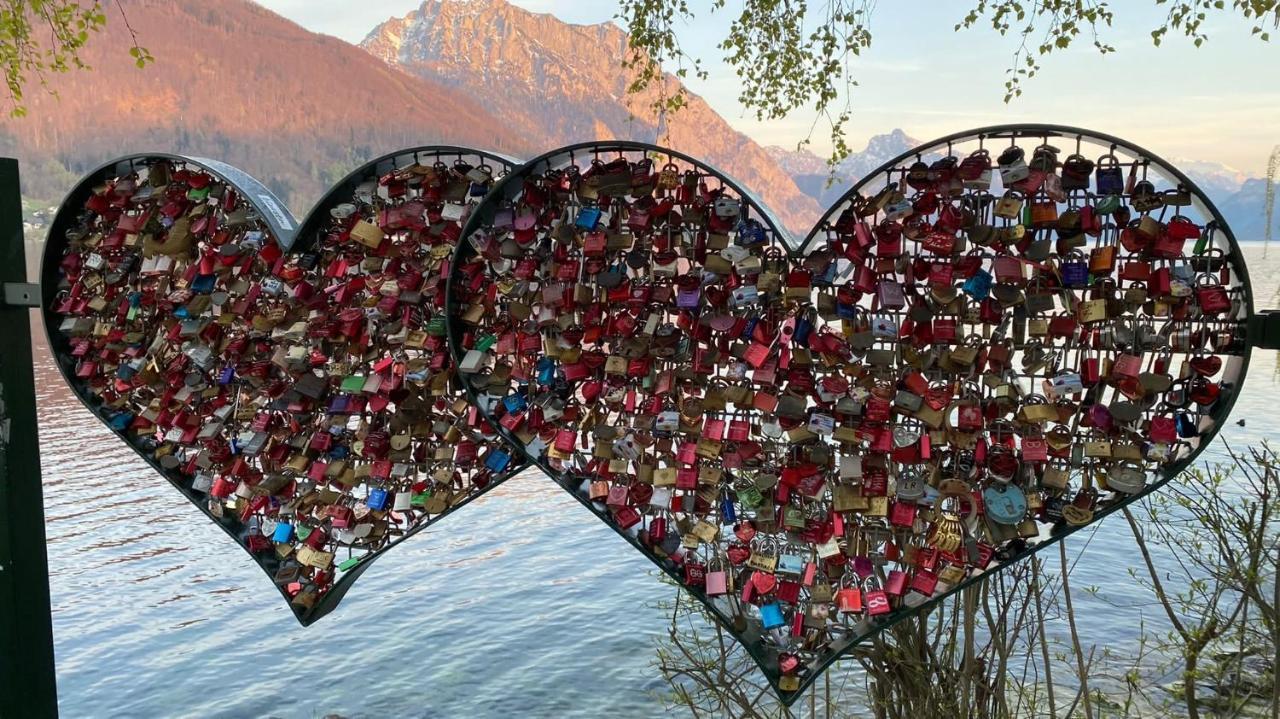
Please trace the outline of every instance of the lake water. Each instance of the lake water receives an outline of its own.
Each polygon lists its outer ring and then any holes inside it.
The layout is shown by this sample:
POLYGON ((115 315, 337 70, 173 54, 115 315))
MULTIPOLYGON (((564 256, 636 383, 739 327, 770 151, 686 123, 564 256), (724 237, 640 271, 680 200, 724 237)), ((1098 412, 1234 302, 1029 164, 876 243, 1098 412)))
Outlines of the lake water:
MULTIPOLYGON (((336 611, 307 630, 299 627, 265 575, 235 544, 109 433, 72 396, 53 367, 40 339, 36 366, 60 707, 65 717, 321 717, 331 713, 352 717, 665 716, 654 646, 671 616, 655 606, 676 591, 655 578, 650 565, 570 497, 535 472, 514 478, 458 514, 396 548, 364 574, 336 611)), ((1070 539, 1071 554, 1084 553, 1072 577, 1076 586, 1099 585, 1114 599, 1126 599, 1127 567, 1136 565, 1134 546, 1122 519, 1102 523, 1090 541, 1070 539)), ((1257 351, 1235 414, 1220 436, 1237 448, 1276 435, 1274 402, 1280 400, 1274 351, 1257 351)), ((1083 643, 1114 644, 1134 636, 1139 610, 1121 611, 1077 593, 1083 643)), ((1245 249, 1258 308, 1274 307, 1280 275, 1280 249, 1263 258, 1260 245, 1245 249)), ((1128 592, 1135 603, 1148 598, 1128 592)))

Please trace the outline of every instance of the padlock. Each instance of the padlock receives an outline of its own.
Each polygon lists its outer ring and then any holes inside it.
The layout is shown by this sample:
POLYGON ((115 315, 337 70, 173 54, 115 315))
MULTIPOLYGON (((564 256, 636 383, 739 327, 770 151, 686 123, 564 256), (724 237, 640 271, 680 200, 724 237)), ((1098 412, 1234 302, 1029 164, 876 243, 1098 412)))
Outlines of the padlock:
POLYGON ((957 173, 964 189, 986 190, 990 188, 992 177, 991 161, 987 150, 979 149, 972 153, 959 164, 957 173))
POLYGON ((1101 157, 1096 163, 1096 190, 1098 195, 1120 195, 1124 193, 1124 175, 1118 159, 1113 154, 1108 154, 1101 157))
POLYGON ((775 602, 771 602, 760 606, 761 625, 767 630, 777 629, 786 625, 786 621, 783 612, 781 604, 775 602))
POLYGON ((1078 288, 1085 287, 1088 283, 1091 263, 1087 263, 1078 253, 1073 252, 1069 255, 1059 259, 1059 272, 1061 276, 1063 285, 1067 287, 1078 288))
POLYGON ((1094 162, 1077 153, 1069 156, 1063 161, 1061 178, 1063 191, 1081 190, 1089 188, 1094 166, 1094 162))
POLYGON ((719 560, 714 560, 707 564, 704 584, 706 596, 721 596, 733 591, 730 585, 730 574, 724 563, 719 560))
POLYGON ((879 581, 872 575, 865 581, 876 586, 872 588, 863 587, 863 600, 868 616, 875 617, 884 615, 890 612, 892 608, 888 592, 884 589, 879 587, 879 581))
POLYGON ((1058 219, 1057 203, 1051 198, 1043 195, 1034 199, 1030 203, 1030 212, 1029 223, 1035 227, 1047 227, 1056 226, 1058 219))
POLYGON ((1025 152, 1017 145, 1012 145, 1003 151, 997 160, 1002 183, 1005 187, 1009 187, 1028 178, 1030 174, 1030 169, 1025 160, 1025 152))
POLYGON ((839 588, 835 594, 835 603, 837 611, 844 614, 859 614, 863 611, 862 592, 860 586, 849 586, 855 582, 847 576, 841 578, 839 588))
POLYGON ((1007 219, 1013 219, 1018 218, 1021 214, 1023 209, 1024 201, 1022 194, 1014 190, 1007 190, 996 203, 993 212, 995 216, 1007 219))

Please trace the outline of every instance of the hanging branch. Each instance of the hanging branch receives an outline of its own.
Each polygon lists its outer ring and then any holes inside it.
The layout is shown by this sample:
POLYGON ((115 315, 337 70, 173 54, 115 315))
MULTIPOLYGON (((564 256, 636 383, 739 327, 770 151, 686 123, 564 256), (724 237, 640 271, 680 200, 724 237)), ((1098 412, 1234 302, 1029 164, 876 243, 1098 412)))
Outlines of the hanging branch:
MULTIPOLYGON (((25 91, 30 81, 35 80, 40 87, 56 95, 49 87, 49 74, 90 69, 84 58, 84 50, 91 37, 105 29, 107 18, 100 0, 86 6, 72 0, 0 0, 0 63, 3 67, 11 117, 26 116, 25 91), (42 31, 47 28, 47 37, 42 31)), ((119 0, 114 0, 131 38, 129 54, 140 69, 155 60, 149 51, 141 46, 119 0)))

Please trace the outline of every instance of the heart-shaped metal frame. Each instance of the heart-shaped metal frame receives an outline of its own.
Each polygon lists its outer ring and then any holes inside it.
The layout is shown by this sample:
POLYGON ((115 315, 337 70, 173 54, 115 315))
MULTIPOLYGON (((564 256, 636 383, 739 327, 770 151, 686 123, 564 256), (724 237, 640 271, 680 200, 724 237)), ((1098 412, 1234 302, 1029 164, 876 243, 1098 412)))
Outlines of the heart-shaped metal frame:
MULTIPOLYGON (((697 588, 685 587, 723 627, 735 635, 758 664, 785 704, 792 704, 826 667, 865 639, 902 620, 916 616, 990 572, 1017 561, 1163 486, 1192 462, 1214 436, 1230 410, 1247 367, 1249 342, 1245 320, 1253 314, 1250 286, 1237 245, 1219 211, 1187 177, 1146 150, 1118 139, 1081 129, 1044 125, 1009 125, 962 132, 927 143, 896 157, 857 182, 824 216, 798 247, 776 232, 794 260, 821 249, 829 223, 868 186, 885 178, 895 182, 904 179, 908 163, 943 150, 947 152, 965 142, 1025 138, 1062 138, 1101 145, 1111 153, 1125 153, 1138 165, 1192 192, 1193 204, 1216 233, 1225 261, 1237 275, 1242 301, 1232 313, 1237 324, 1234 344, 1223 353, 1233 353, 1222 375, 1233 384, 1223 386, 1227 395, 1214 405, 1196 445, 1178 456, 1156 480, 1137 493, 1098 509, 1091 520, 1074 528, 1059 523, 1047 534, 1042 535, 950 587, 915 605, 900 608, 868 625, 867 630, 830 644, 827 651, 805 669, 799 683, 784 691, 780 686, 781 673, 776 668, 778 651, 764 642, 754 622, 743 631, 735 630, 734 620, 697 588)), ((478 254, 469 239, 492 224, 498 203, 516 198, 522 192, 522 178, 573 163, 574 159, 628 152, 647 153, 655 157, 679 158, 716 177, 747 199, 749 194, 724 174, 695 159, 670 149, 639 143, 604 141, 568 146, 540 156, 513 171, 504 182, 498 184, 473 215, 464 230, 464 241, 458 245, 448 297, 453 306, 448 312, 451 348, 459 364, 467 348, 464 338, 469 329, 457 319, 460 309, 454 288, 459 268, 478 254)), ((550 477, 678 583, 686 583, 676 564, 655 554, 617 523, 612 513, 591 500, 584 488, 586 477, 555 471, 540 454, 525 453, 550 477)), ((495 396, 482 397, 470 382, 466 383, 473 400, 493 422, 495 396)), ((760 203, 750 203, 762 219, 777 227, 760 203)), ((522 446, 513 433, 499 429, 509 442, 522 446)))
MULTIPOLYGON (((825 213, 801 245, 801 254, 815 249, 833 218, 868 186, 879 180, 891 181, 896 173, 901 180, 912 161, 945 152, 949 156, 957 146, 974 141, 1038 138, 1045 142, 1059 138, 1080 143, 1089 142, 1107 148, 1111 153, 1122 152, 1190 191, 1193 205, 1220 235, 1219 247, 1226 246, 1223 257, 1239 280, 1242 303, 1236 315, 1236 336, 1230 360, 1222 370, 1234 385, 1213 407, 1207 417, 1212 423, 1193 449, 1170 464, 1138 493, 1119 500, 1096 512, 1088 523, 1075 527, 1058 523, 1048 536, 982 571, 975 573, 949 591, 930 598, 918 606, 894 611, 876 627, 879 632, 903 620, 923 614, 961 590, 978 583, 989 575, 1026 558, 1091 525, 1160 489, 1189 467, 1208 446, 1226 421, 1237 399, 1245 378, 1253 347, 1261 343, 1260 327, 1249 322, 1255 315, 1251 283, 1240 248, 1223 215, 1203 191, 1188 177, 1171 164, 1142 147, 1111 135, 1076 127, 1041 123, 995 125, 953 133, 919 145, 886 162, 859 180, 825 213)), ((812 669, 797 691, 789 696, 780 694, 784 703, 790 705, 825 669, 863 640, 874 635, 872 631, 812 669)))
POLYGON ((65 237, 95 187, 108 179, 130 174, 136 166, 161 159, 201 168, 225 183, 255 208, 285 254, 300 254, 315 248, 332 219, 330 212, 338 204, 350 202, 357 187, 414 162, 456 160, 497 166, 502 174, 517 164, 516 160, 480 150, 450 146, 425 146, 397 151, 363 164, 329 190, 299 226, 285 207, 264 185, 237 168, 212 160, 157 153, 132 155, 108 162, 86 175, 64 200, 52 224, 43 254, 41 276, 43 317, 47 340, 56 365, 75 395, 85 406, 192 503, 244 548, 270 578, 290 606, 298 622, 308 626, 333 610, 358 578, 376 559, 413 535, 427 528, 525 468, 526 464, 516 461, 481 488, 471 484, 469 494, 443 511, 416 524, 385 546, 361 556, 361 560, 342 574, 315 603, 309 606, 293 601, 286 584, 275 580, 283 562, 273 552, 251 551, 246 541, 252 528, 230 512, 218 517, 210 511, 208 494, 192 489, 192 478, 177 468, 165 468, 155 456, 132 442, 127 434, 110 425, 105 417, 95 410, 94 400, 74 375, 75 360, 68 353, 69 338, 58 329, 62 316, 50 310, 59 290, 60 274, 59 263, 69 248, 65 237))

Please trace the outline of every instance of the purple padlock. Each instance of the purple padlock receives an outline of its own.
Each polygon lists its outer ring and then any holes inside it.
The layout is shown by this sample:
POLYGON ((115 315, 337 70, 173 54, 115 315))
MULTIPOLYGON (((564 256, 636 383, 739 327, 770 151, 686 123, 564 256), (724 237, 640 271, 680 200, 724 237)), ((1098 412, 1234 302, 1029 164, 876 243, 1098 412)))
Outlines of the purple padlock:
POLYGON ((1089 414, 1092 425, 1104 432, 1111 432, 1113 428, 1114 422, 1112 414, 1106 406, 1095 402, 1089 409, 1089 414))
POLYGON ((701 292, 700 287, 694 286, 692 287, 682 287, 678 290, 677 297, 677 306, 683 309, 694 309, 698 307, 701 299, 701 292))

